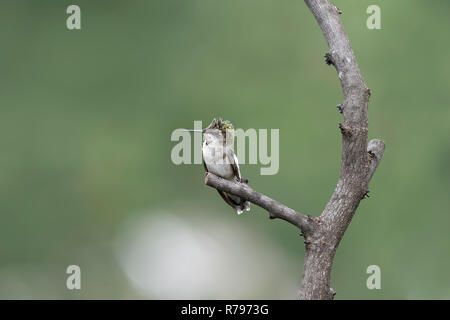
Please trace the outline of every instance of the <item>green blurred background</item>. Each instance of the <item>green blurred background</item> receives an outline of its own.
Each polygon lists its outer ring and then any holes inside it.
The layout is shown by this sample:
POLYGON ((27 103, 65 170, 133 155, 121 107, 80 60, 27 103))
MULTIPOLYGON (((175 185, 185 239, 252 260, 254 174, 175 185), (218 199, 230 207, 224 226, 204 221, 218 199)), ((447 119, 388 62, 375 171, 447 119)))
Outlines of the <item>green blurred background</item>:
MULTIPOLYGON (((302 274, 304 246, 296 228, 280 220, 270 221, 265 211, 253 205, 250 213, 236 216, 215 191, 204 185, 202 165, 174 165, 170 160, 172 130, 192 127, 195 119, 205 124, 219 115, 240 128, 276 128, 280 130, 280 169, 277 175, 260 176, 260 165, 243 165, 241 169, 254 188, 302 212, 319 215, 336 185, 340 162, 340 136, 337 125, 342 119, 335 106, 343 100, 335 69, 325 65, 323 55, 328 48, 317 24, 302 0, 243 0, 59 1, 3 0, 0 6, 1 71, 0 100, 0 298, 114 298, 296 298, 302 274), (81 7, 81 30, 66 29, 66 6, 75 3, 81 7), (66 289, 66 267, 72 264, 81 266, 81 290, 66 289)), ((331 286, 337 291, 336 299, 450 299, 450 116, 449 1, 397 1, 336 0, 366 83, 371 90, 369 138, 382 138, 388 147, 370 186, 371 196, 361 204, 336 254, 331 286), (382 30, 367 30, 367 8, 371 3, 381 6, 382 30), (381 290, 366 289, 366 267, 375 264, 381 267, 381 290)))

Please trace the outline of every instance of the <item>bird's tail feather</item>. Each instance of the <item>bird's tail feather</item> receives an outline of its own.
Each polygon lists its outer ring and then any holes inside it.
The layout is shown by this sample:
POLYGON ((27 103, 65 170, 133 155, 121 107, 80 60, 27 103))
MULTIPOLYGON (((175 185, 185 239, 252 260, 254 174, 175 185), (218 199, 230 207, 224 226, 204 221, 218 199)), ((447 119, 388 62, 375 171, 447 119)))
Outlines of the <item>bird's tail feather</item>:
POLYGON ((225 192, 218 190, 218 192, 226 203, 227 203, 235 210, 237 214, 241 214, 244 210, 249 212, 250 208, 250 202, 243 199, 237 196, 229 194, 225 192))

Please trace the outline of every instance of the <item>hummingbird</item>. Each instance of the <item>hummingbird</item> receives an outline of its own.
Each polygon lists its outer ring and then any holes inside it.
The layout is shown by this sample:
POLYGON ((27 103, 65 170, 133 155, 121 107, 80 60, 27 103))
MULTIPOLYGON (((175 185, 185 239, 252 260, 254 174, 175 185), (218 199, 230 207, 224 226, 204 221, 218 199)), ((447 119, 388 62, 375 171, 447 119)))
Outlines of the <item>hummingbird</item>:
MULTIPOLYGON (((203 165, 206 172, 210 172, 227 180, 245 183, 248 183, 248 179, 242 179, 238 161, 233 149, 234 129, 232 123, 226 120, 218 119, 214 118, 207 128, 202 130, 186 130, 192 132, 201 132, 204 139, 202 149, 203 161, 203 165)), ((223 200, 233 208, 237 214, 241 214, 245 210, 250 211, 250 202, 240 197, 218 190, 217 190, 223 200)))

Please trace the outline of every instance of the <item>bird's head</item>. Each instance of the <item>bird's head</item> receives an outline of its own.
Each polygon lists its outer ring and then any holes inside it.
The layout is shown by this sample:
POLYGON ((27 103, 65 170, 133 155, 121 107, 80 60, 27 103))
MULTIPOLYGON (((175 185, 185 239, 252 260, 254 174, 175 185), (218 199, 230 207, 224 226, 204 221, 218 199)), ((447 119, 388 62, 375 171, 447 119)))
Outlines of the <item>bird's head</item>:
POLYGON ((222 120, 221 118, 217 119, 214 118, 210 124, 205 130, 205 134, 210 134, 214 136, 215 138, 219 138, 223 140, 226 144, 227 146, 232 145, 234 137, 234 128, 231 122, 227 120, 222 120))

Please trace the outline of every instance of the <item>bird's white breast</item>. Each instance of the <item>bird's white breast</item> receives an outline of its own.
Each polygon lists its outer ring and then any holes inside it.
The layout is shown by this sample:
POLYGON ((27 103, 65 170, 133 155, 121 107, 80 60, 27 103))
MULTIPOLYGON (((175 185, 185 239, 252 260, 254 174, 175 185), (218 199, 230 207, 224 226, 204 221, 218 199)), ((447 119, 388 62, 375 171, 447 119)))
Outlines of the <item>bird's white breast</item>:
POLYGON ((231 179, 235 176, 231 165, 228 161, 226 155, 226 149, 219 143, 209 142, 205 141, 203 145, 203 157, 208 171, 226 179, 231 179))

